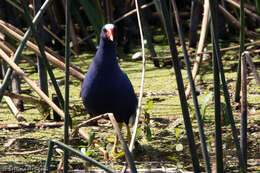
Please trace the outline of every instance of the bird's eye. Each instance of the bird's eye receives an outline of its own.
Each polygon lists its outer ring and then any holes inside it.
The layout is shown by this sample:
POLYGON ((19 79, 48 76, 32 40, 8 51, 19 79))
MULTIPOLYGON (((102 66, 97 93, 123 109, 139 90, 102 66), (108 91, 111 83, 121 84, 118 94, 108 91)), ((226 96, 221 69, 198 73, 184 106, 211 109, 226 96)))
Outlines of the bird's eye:
POLYGON ((105 32, 106 34, 107 31, 104 27, 103 32, 105 32))

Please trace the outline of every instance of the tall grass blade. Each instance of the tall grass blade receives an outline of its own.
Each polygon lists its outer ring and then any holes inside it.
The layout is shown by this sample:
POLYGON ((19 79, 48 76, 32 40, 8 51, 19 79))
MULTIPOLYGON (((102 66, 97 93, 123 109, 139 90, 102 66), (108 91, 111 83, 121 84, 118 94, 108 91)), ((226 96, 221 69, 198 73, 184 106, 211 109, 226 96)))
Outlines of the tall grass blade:
POLYGON ((260 16, 260 0, 255 0, 256 7, 256 11, 259 16, 260 16))
MULTIPOLYGON (((214 84, 214 102, 215 126, 215 143, 216 153, 215 151, 216 159, 216 169, 217 173, 219 173, 223 172, 223 157, 222 138, 221 119, 221 105, 220 101, 221 97, 220 88, 221 88, 220 84, 219 71, 217 56, 216 50, 214 49, 213 48, 212 60, 213 64, 214 84)), ((213 45, 213 46, 217 47, 216 46, 213 39, 214 30, 213 27, 214 27, 212 23, 211 24, 211 37, 213 45)), ((216 8, 216 4, 212 4, 214 10, 215 11, 211 13, 217 13, 215 12, 216 8)))
POLYGON ((225 77, 223 65, 218 40, 218 36, 215 34, 217 33, 216 30, 216 15, 215 17, 216 12, 215 12, 217 8, 214 0, 210 0, 210 11, 212 18, 212 33, 211 31, 213 38, 213 44, 215 51, 217 59, 218 67, 221 76, 221 80, 223 85, 223 90, 226 103, 230 120, 232 133, 234 139, 235 147, 236 145, 237 156, 239 161, 239 165, 242 173, 246 172, 246 167, 243 160, 244 160, 242 156, 241 149, 239 143, 237 131, 232 111, 228 89, 225 77))
MULTIPOLYGON (((181 104, 181 105, 183 116, 185 127, 186 130, 189 143, 190 151, 191 156, 193 165, 194 172, 200 172, 200 169, 199 162, 196 150, 195 144, 190 117, 188 109, 187 101, 186 99, 184 87, 182 76, 179 65, 178 54, 174 39, 174 37, 170 23, 166 21, 170 21, 169 15, 165 1, 159 1, 160 5, 157 5, 161 10, 164 27, 165 28, 168 39, 170 45, 170 49, 173 63, 174 65, 174 69, 176 77, 178 87, 179 97, 181 104)), ((156 4, 157 3, 156 1, 158 0, 155 0, 156 4)))
MULTIPOLYGON (((37 57, 37 63, 38 71, 39 85, 41 90, 48 96, 48 84, 47 73, 46 66, 43 59, 38 56, 37 57)), ((45 41, 43 33, 44 32, 43 27, 44 22, 42 18, 39 22, 39 23, 36 28, 37 28, 37 35, 41 38, 43 46, 44 48, 44 41, 45 41)), ((42 5, 40 1, 35 0, 33 1, 34 5, 35 15, 39 10, 41 6, 42 5)))
POLYGON ((240 124, 241 122, 240 132, 241 136, 240 140, 240 144, 242 152, 242 155, 244 159, 245 165, 247 165, 247 148, 248 150, 247 143, 247 65, 246 60, 247 56, 249 56, 247 51, 247 53, 243 53, 241 59, 241 88, 242 92, 241 105, 241 119, 240 124))
POLYGON ((244 4, 244 0, 241 0, 240 3, 240 49, 239 53, 240 53, 238 66, 237 69, 237 79, 236 84, 235 97, 235 101, 238 102, 240 101, 240 97, 241 83, 241 54, 243 53, 245 48, 244 47, 245 34, 244 30, 245 26, 245 21, 244 17, 245 19, 244 4))
POLYGON ((104 18, 102 14, 98 12, 100 12, 101 11, 99 1, 82 0, 79 0, 79 1, 83 7, 85 14, 87 15, 90 22, 93 26, 97 33, 100 33, 101 29, 104 24, 104 18), (95 2, 97 4, 92 4, 95 2))
POLYGON ((194 47, 195 49, 196 45, 198 36, 197 31, 199 23, 201 10, 201 5, 199 1, 200 0, 192 0, 191 3, 191 9, 190 20, 190 24, 189 28, 190 26, 189 37, 189 47, 194 47))
MULTIPOLYGON (((87 27, 84 23, 82 18, 82 14, 81 16, 80 13, 78 9, 79 8, 79 4, 75 2, 73 2, 71 7, 72 9, 72 14, 74 18, 83 32, 85 38, 86 37, 90 35, 90 34, 87 29, 87 27)), ((88 39, 86 40, 87 44, 88 45, 90 50, 94 50, 96 49, 95 45, 91 39, 88 39)))
POLYGON ((201 146, 202 150, 202 153, 206 163, 206 172, 211 173, 210 162, 210 160, 208 152, 206 143, 206 139, 203 126, 203 122, 201 118, 201 114, 200 112, 199 105, 196 93, 195 83, 192 77, 190 61, 189 58, 185 43, 184 35, 183 32, 181 18, 180 20, 179 14, 176 3, 174 0, 171 0, 173 8, 173 11, 175 15, 175 18, 179 36, 181 42, 184 55, 185 65, 186 63, 187 69, 188 77, 190 85, 191 85, 193 101, 195 109, 195 113, 198 124, 199 131, 200 137, 201 146))
POLYGON ((160 1, 161 0, 154 0, 154 2, 156 9, 159 14, 160 18, 162 21, 163 25, 165 25, 166 21, 166 20, 163 15, 162 7, 160 1))

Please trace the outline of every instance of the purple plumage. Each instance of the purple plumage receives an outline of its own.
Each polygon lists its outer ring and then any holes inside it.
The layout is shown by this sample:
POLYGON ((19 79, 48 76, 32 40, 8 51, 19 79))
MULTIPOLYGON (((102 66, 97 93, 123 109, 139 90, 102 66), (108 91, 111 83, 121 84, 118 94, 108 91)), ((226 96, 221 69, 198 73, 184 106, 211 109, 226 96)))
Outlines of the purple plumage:
POLYGON ((136 109, 137 105, 137 98, 131 83, 128 77, 120 68, 117 61, 116 56, 116 45, 114 41, 114 37, 116 33, 115 28, 113 24, 107 24, 102 28, 100 40, 99 47, 93 60, 84 79, 81 92, 81 96, 84 104, 87 110, 90 114, 95 116, 100 114, 107 113, 113 113, 117 122, 125 122, 128 126, 129 120, 132 123, 135 118, 136 109))

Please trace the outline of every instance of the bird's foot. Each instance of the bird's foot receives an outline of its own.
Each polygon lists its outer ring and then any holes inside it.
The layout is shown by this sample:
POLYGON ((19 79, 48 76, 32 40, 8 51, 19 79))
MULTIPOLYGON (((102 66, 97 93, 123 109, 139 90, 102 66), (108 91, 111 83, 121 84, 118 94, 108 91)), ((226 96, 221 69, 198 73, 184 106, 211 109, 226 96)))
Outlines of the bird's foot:
POLYGON ((112 151, 113 157, 114 161, 115 160, 123 158, 125 154, 124 152, 118 152, 117 150, 117 146, 115 149, 114 147, 112 151))

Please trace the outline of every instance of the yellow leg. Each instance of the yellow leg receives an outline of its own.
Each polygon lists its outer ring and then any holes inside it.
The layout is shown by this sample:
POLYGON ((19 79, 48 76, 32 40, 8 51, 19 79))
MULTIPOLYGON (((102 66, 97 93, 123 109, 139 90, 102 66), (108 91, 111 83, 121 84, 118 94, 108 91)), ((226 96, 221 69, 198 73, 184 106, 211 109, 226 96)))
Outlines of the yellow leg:
POLYGON ((127 131, 127 140, 129 146, 130 144, 131 138, 131 134, 129 125, 128 124, 126 125, 127 131))
POLYGON ((107 161, 109 156, 108 151, 106 150, 104 151, 103 152, 104 156, 104 160, 107 161))
MULTIPOLYGON (((116 133, 114 141, 113 151, 112 151, 114 156, 118 155, 117 154, 117 148, 118 140, 118 136, 116 133)), ((123 124, 124 123, 118 123, 118 124, 120 131, 121 131, 123 124)))

